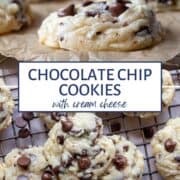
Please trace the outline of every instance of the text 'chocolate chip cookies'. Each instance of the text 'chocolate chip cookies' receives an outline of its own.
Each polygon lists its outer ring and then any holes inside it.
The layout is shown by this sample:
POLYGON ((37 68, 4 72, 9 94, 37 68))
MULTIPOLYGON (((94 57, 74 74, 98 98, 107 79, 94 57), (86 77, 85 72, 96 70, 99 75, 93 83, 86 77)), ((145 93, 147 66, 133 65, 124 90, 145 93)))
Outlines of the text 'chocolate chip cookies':
POLYGON ((12 98, 11 92, 10 91, 5 85, 2 79, 0 79, 0 131, 6 128, 11 124, 12 120, 12 115, 14 107, 14 102, 12 98))
POLYGON ((77 5, 72 4, 65 8, 51 14, 45 19, 40 28, 38 32, 40 42, 48 46, 56 48, 60 48, 72 50, 115 50, 126 51, 142 49, 149 47, 156 44, 162 40, 164 35, 164 31, 159 22, 157 22, 155 15, 152 11, 147 5, 143 5, 127 1, 117 0, 112 0, 108 1, 100 1, 96 2, 90 1, 77 5))
POLYGON ((9 32, 13 31, 17 31, 24 27, 25 26, 29 25, 31 22, 31 16, 30 9, 28 3, 24 0, 1 0, 0 3, 0 34, 8 33, 9 32))
POLYGON ((165 180, 179 180, 180 178, 180 118, 175 118, 177 119, 170 119, 167 124, 163 129, 156 133, 151 143, 152 147, 153 154, 155 155, 156 161, 156 165, 159 172, 165 180))

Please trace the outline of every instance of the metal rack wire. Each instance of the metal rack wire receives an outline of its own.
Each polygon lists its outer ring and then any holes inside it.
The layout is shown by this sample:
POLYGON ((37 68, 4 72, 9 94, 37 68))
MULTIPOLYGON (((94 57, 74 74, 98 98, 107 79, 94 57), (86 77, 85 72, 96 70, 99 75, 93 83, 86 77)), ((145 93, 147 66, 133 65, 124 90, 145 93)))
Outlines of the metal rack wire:
MULTIPOLYGON (((171 72, 174 82, 176 86, 176 92, 173 104, 169 107, 167 111, 163 112, 160 116, 153 118, 142 120, 138 118, 128 118, 124 117, 121 113, 98 113, 98 115, 102 117, 105 126, 104 133, 108 135, 116 134, 120 134, 124 136, 136 144, 140 150, 144 153, 145 159, 145 168, 143 178, 143 180, 160 180, 161 178, 158 174, 154 164, 154 157, 152 156, 150 144, 150 138, 146 138, 144 134, 144 128, 151 128, 155 132, 163 127, 168 119, 180 116, 180 70, 173 70, 171 72)), ((14 148, 19 147, 25 147, 29 145, 42 145, 46 140, 48 131, 44 125, 42 121, 39 120, 35 114, 33 119, 27 123, 25 128, 29 130, 29 133, 26 138, 19 138, 19 132, 21 129, 16 126, 14 119, 19 116, 23 115, 17 111, 18 100, 17 85, 17 63, 14 59, 0 64, 0 78, 3 78, 6 84, 10 87, 16 106, 16 108, 14 112, 12 125, 7 129, 0 133, 0 159, 3 159, 6 154, 14 148)))

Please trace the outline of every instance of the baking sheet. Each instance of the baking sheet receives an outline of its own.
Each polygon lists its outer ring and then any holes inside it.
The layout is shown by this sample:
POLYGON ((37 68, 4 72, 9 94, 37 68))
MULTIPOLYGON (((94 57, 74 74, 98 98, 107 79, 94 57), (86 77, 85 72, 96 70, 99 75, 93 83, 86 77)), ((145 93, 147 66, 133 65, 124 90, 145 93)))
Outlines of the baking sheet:
MULTIPOLYGON (((112 60, 116 61, 123 60, 159 60, 163 61, 168 60, 172 58, 180 52, 180 12, 170 12, 158 14, 158 18, 162 23, 167 32, 166 39, 155 47, 144 50, 131 52, 75 52, 56 49, 52 49, 43 45, 38 42, 37 31, 42 21, 49 13, 58 9, 58 8, 63 7, 70 3, 73 3, 73 1, 60 1, 62 2, 49 2, 38 4, 33 4, 32 8, 34 15, 34 23, 29 28, 17 33, 12 33, 0 36, 0 53, 8 57, 14 57, 19 60, 42 60, 51 61, 56 60, 61 61, 65 60, 72 61, 81 61, 86 60, 93 61, 91 60, 103 61, 107 61, 112 60)), ((76 0, 74 2, 78 3, 80 1, 76 0)))
MULTIPOLYGON (((176 71, 171 71, 174 82, 176 86, 176 91, 173 103, 169 108, 169 109, 156 118, 152 118, 145 120, 141 120, 137 118, 127 118, 123 117, 121 113, 98 113, 98 115, 102 117, 104 125, 104 134, 109 135, 116 134, 120 134, 124 136, 137 145, 138 149, 144 154, 145 159, 145 167, 143 176, 142 180, 162 180, 157 171, 154 164, 155 160, 151 152, 150 139, 146 139, 143 135, 143 127, 153 127, 155 132, 163 127, 168 119, 171 118, 180 117, 180 70, 176 71)), ((9 128, 1 132, 0 133, 0 159, 3 159, 7 153, 9 153, 13 148, 20 147, 24 147, 30 145, 38 146, 39 145, 43 145, 47 138, 48 130, 44 127, 44 123, 37 118, 35 118, 29 122, 27 127, 31 133, 28 137, 23 139, 18 136, 19 128, 17 128, 14 122, 14 120, 12 124, 9 128)), ((18 99, 18 88, 17 84, 18 78, 17 76, 18 72, 18 61, 12 60, 7 60, 0 64, 0 78, 3 78, 6 84, 11 90, 16 106, 14 113, 13 120, 18 114, 18 116, 22 115, 17 111, 18 99)))

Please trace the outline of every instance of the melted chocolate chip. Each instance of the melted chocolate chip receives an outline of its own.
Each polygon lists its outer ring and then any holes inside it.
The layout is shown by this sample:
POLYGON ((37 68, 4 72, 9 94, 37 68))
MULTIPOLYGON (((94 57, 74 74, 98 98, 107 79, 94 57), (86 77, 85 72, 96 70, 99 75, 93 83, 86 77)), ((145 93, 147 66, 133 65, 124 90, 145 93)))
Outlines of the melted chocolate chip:
POLYGON ((174 161, 178 161, 176 162, 180 163, 180 156, 176 156, 174 159, 176 160, 174 161))
POLYGON ((115 165, 116 169, 120 170, 124 169, 127 165, 127 158, 121 155, 116 155, 114 159, 113 160, 113 164, 115 165))
POLYGON ((94 1, 84 1, 82 4, 82 6, 85 6, 83 7, 91 5, 93 2, 94 1))
POLYGON ((48 171, 49 172, 44 172, 42 175, 41 180, 53 180, 53 174, 52 173, 48 171))
POLYGON ((30 179, 26 176, 24 175, 20 175, 18 176, 17 176, 16 180, 28 180, 30 179))
POLYGON ((4 111, 3 104, 4 103, 0 103, 0 112, 4 111))
POLYGON ((51 115, 52 120, 56 121, 57 123, 59 121, 62 115, 61 113, 57 112, 52 112, 51 115))
POLYGON ((87 157, 81 157, 78 161, 78 165, 80 170, 84 170, 88 168, 89 168, 89 167, 91 163, 89 158, 87 157))
POLYGON ((103 33, 99 31, 100 32, 96 32, 96 35, 99 35, 103 33))
POLYGON ((64 37, 60 37, 60 41, 63 41, 64 39, 64 37))
POLYGON ((151 34, 151 31, 149 27, 145 26, 143 28, 142 26, 138 32, 136 32, 137 37, 138 36, 145 36, 151 34))
POLYGON ((29 121, 33 119, 34 118, 34 114, 31 112, 23 112, 22 115, 23 119, 27 121, 29 121))
POLYGON ((24 169, 27 169, 31 162, 30 158, 26 157, 28 156, 23 155, 22 156, 18 158, 17 162, 18 166, 19 166, 24 169))
POLYGON ((76 13, 75 9, 75 5, 73 4, 70 5, 64 9, 59 12, 58 15, 59 17, 70 16, 74 16, 76 13))
POLYGON ((57 143, 63 145, 64 143, 64 136, 57 136, 57 143))
POLYGON ((91 11, 87 11, 86 14, 87 17, 95 17, 96 15, 100 15, 100 13, 99 12, 91 11))
POLYGON ((123 150, 124 152, 128 152, 129 148, 129 146, 127 145, 125 146, 123 146, 123 150))
POLYGON ((174 151, 176 146, 176 142, 175 142, 171 139, 170 138, 166 140, 164 144, 164 146, 167 152, 171 152, 170 153, 174 151))
POLYGON ((154 130, 153 127, 147 127, 143 128, 143 131, 145 138, 152 138, 154 134, 154 130))
POLYGON ((58 175, 60 172, 60 166, 57 166, 53 168, 53 171, 55 175, 58 175))
POLYGON ((15 119, 15 123, 18 128, 24 128, 27 124, 27 122, 21 117, 16 117, 15 119))
POLYGON ((30 135, 30 131, 26 128, 22 128, 24 129, 20 129, 18 133, 20 138, 26 138, 30 135))
POLYGON ((126 8, 125 3, 116 3, 115 5, 109 6, 108 10, 111 12, 112 16, 115 16, 116 17, 123 13, 123 12, 127 10, 127 6, 126 8))
POLYGON ((68 120, 60 122, 62 123, 62 129, 64 132, 68 132, 71 131, 71 130, 73 126, 73 125, 72 121, 68 120))

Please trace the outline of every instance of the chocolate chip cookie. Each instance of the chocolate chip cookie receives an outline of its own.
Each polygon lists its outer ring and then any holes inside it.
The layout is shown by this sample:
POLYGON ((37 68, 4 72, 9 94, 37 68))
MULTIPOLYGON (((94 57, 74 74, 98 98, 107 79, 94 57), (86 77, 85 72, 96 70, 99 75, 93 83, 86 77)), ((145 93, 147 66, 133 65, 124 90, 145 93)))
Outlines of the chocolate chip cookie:
POLYGON ((26 150, 16 149, 12 150, 5 158, 5 180, 30 180, 46 180, 46 179, 48 176, 48 164, 43 154, 43 148, 41 147, 31 147, 33 148, 24 149, 26 150))
MULTIPOLYGON (((175 88, 174 85, 170 72, 164 69, 162 71, 162 82, 163 80, 162 85, 162 110, 166 110, 171 104, 172 103, 175 92, 175 88)), ((153 112, 125 112, 123 113, 127 116, 134 117, 147 118, 159 115, 159 113, 153 112)))
POLYGON ((62 147, 59 149, 57 144, 51 143, 53 142, 49 139, 45 146, 45 153, 48 160, 49 165, 52 167, 52 173, 53 171, 55 175, 61 179, 65 179, 66 176, 72 176, 76 179, 98 179, 98 176, 102 175, 106 169, 107 169, 115 155, 115 148, 113 144, 112 140, 105 136, 102 136, 95 141, 91 141, 85 138, 80 137, 78 138, 74 137, 70 137, 64 140, 64 146, 58 145, 62 147))
POLYGON ((144 170, 144 159, 142 154, 137 148, 134 144, 124 138, 125 137, 115 135, 110 137, 109 137, 113 142, 116 150, 114 158, 112 160, 111 164, 108 168, 104 173, 101 178, 103 180, 117 180, 121 179, 134 180, 138 180, 142 179, 142 175, 144 170))
POLYGON ((12 119, 12 115, 14 107, 14 103, 10 90, 5 85, 2 79, 0 79, 0 130, 2 130, 8 127, 11 123, 12 119))
POLYGON ((58 112, 54 112, 50 113, 39 113, 38 115, 41 120, 44 121, 47 126, 48 129, 51 129, 54 125, 55 124, 60 121, 65 121, 66 119, 70 119, 68 120, 72 121, 73 125, 72 131, 77 132, 81 129, 81 133, 84 131, 90 131, 97 128, 96 126, 100 126, 101 127, 100 130, 102 130, 102 120, 97 116, 93 113, 68 113, 66 117, 62 113, 58 112))
POLYGON ((31 20, 31 15, 29 6, 26 0, 1 0, 0 3, 0 34, 8 33, 9 32, 13 31, 17 31, 26 26, 30 24, 31 20))
POLYGON ((157 22, 155 15, 152 11, 147 5, 143 5, 129 1, 117 0, 109 0, 107 1, 88 1, 84 2, 80 5, 76 5, 72 4, 49 15, 43 22, 38 32, 40 42, 48 46, 56 48, 62 48, 72 50, 116 50, 125 51, 136 50, 145 48, 149 47, 158 43, 162 40, 164 35, 164 31, 159 22, 157 22))
POLYGON ((170 119, 165 127, 161 130, 156 133, 151 143, 152 147, 152 151, 155 157, 156 161, 156 165, 159 172, 162 176, 164 179, 171 180, 179 180, 180 178, 180 118, 176 118, 174 119, 170 119))

